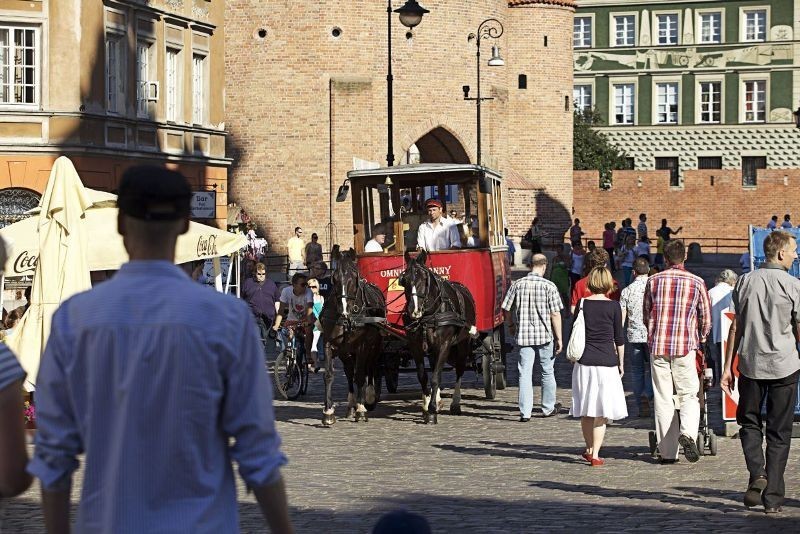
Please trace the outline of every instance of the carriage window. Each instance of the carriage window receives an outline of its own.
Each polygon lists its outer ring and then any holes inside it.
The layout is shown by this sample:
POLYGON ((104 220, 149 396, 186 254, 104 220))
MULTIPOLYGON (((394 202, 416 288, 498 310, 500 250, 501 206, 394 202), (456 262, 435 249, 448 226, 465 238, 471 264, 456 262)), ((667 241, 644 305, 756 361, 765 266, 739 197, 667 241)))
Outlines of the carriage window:
POLYGON ((382 185, 364 187, 361 191, 361 199, 364 239, 365 249, 372 248, 374 252, 379 252, 378 245, 386 252, 394 252, 397 248, 394 223, 398 216, 399 207, 394 205, 389 188, 382 185), (380 231, 384 232, 382 242, 375 231, 377 226, 380 231), (375 238, 375 243, 369 244, 375 238))

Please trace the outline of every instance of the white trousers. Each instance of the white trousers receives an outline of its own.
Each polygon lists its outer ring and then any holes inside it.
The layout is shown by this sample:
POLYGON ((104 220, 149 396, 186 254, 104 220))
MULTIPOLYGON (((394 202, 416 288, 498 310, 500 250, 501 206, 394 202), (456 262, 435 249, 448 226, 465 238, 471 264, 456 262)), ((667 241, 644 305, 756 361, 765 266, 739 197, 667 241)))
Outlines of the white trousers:
POLYGON ((651 356, 651 372, 654 393, 656 430, 659 451, 663 459, 677 459, 679 447, 678 439, 681 433, 696 439, 700 420, 700 406, 698 396, 700 384, 696 368, 696 355, 694 350, 683 356, 651 356), (680 418, 677 412, 679 408, 680 418))

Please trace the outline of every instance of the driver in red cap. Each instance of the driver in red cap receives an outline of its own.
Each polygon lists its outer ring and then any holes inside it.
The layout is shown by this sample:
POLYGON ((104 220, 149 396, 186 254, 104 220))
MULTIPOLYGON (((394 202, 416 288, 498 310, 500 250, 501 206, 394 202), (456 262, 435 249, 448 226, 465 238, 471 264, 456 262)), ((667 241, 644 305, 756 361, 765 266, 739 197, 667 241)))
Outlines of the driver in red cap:
POLYGON ((454 221, 443 216, 443 210, 444 206, 440 200, 435 198, 430 198, 425 203, 425 207, 427 211, 429 219, 420 225, 418 229, 417 242, 418 248, 428 251, 433 251, 453 249, 462 247, 457 225, 454 221))

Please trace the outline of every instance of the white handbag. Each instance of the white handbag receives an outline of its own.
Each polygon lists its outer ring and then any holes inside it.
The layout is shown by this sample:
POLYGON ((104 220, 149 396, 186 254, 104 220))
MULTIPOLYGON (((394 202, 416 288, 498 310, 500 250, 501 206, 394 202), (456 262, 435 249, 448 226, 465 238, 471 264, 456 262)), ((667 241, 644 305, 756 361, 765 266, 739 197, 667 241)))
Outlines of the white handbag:
POLYGON ((581 299, 578 305, 579 307, 577 315, 572 326, 572 330, 566 350, 566 356, 569 361, 574 363, 579 361, 583 354, 585 347, 585 326, 583 310, 583 299, 581 299))

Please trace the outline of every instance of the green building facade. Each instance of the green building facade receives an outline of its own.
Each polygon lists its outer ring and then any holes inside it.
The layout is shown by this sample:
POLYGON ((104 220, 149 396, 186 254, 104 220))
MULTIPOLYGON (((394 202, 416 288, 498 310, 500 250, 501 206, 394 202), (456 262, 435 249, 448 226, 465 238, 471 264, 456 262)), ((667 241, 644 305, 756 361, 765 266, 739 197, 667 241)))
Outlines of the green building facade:
POLYGON ((578 109, 596 108, 604 123, 599 129, 630 156, 632 169, 672 169, 672 185, 680 187, 682 169, 742 169, 743 185, 754 185, 757 168, 800 168, 800 130, 796 127, 793 112, 800 104, 800 0, 685 1, 579 0, 574 20, 574 104, 578 109))

